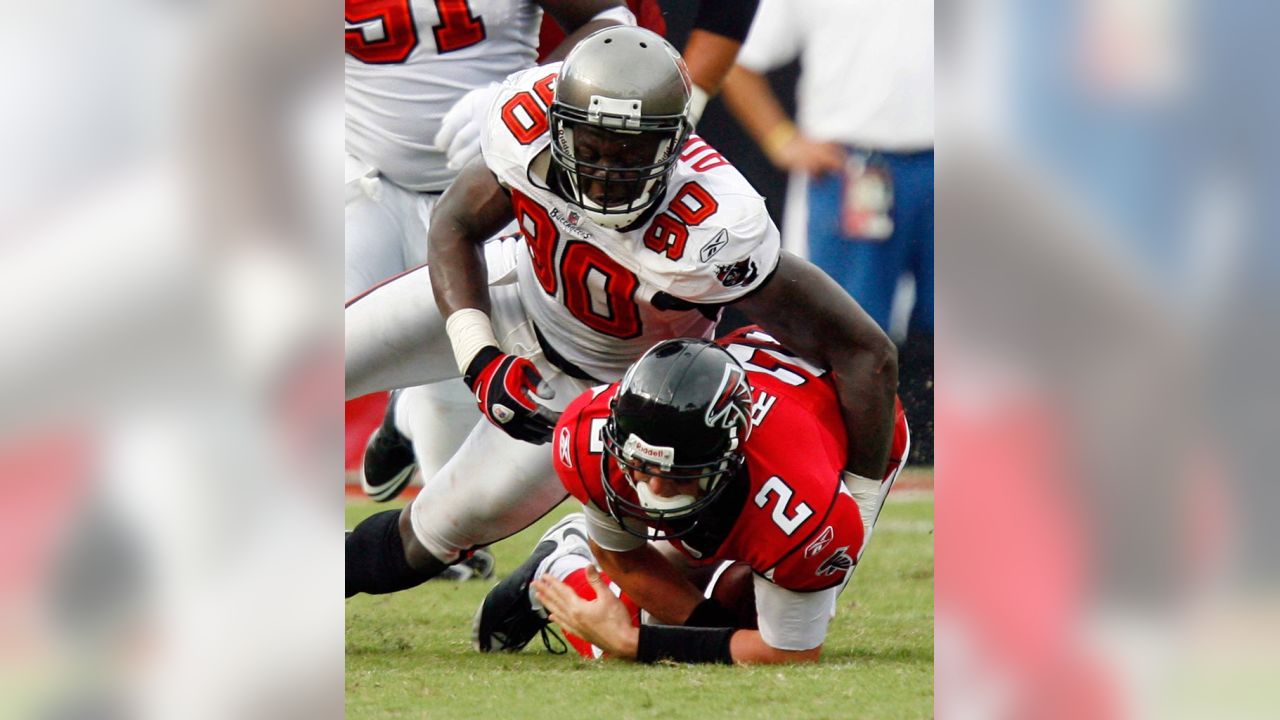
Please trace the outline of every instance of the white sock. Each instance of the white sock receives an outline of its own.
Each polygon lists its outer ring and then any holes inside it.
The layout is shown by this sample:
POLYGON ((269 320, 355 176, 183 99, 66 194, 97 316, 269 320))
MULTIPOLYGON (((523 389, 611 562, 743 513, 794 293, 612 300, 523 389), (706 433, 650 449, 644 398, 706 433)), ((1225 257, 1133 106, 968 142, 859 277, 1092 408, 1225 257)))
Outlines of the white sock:
POLYGON ((590 560, 578 554, 567 554, 554 559, 548 568, 544 572, 563 582, 570 575, 574 572, 591 564, 590 560))
MULTIPOLYGON (((551 557, 544 567, 540 567, 535 573, 535 579, 544 575, 549 575, 563 582, 568 576, 577 571, 592 564, 588 558, 576 553, 569 553, 556 557, 551 557)), ((531 583, 529 592, 532 608, 545 616, 545 610, 537 598, 531 583)))

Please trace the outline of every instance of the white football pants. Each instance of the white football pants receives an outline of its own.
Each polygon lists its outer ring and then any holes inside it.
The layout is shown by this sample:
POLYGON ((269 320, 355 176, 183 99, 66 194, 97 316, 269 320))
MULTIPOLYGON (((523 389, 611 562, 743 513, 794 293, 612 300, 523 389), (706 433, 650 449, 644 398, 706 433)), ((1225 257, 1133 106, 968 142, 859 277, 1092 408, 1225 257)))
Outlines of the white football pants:
MULTIPOLYGON (((419 541, 442 562, 454 562, 464 550, 493 543, 520 531, 554 508, 567 494, 554 473, 550 445, 535 445, 515 440, 483 418, 474 424, 464 443, 440 470, 424 480, 424 487, 411 506, 412 525, 419 541)), ((346 387, 348 399, 375 391, 444 381, 464 387, 435 301, 426 267, 409 271, 351 303, 346 310, 346 387)), ((489 276, 493 328, 503 351, 530 359, 555 391, 555 398, 546 404, 560 411, 591 384, 565 375, 545 359, 520 300, 515 279, 515 260, 523 250, 522 241, 510 237, 489 241, 485 247, 489 276)))
MULTIPOLYGON (((439 197, 439 193, 422 193, 403 188, 382 177, 366 164, 347 154, 346 160, 345 227, 345 297, 349 299, 385 280, 425 263, 430 213, 439 197)), ((419 470, 423 477, 430 477, 453 455, 480 416, 473 397, 463 384, 449 382, 410 388, 397 397, 396 427, 412 441, 419 470)))

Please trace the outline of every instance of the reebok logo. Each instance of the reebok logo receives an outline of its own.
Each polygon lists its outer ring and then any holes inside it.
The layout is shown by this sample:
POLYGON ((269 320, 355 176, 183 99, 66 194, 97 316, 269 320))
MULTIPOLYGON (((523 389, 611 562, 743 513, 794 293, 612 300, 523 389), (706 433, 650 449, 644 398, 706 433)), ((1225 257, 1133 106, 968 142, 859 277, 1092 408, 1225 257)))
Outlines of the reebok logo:
POLYGON ((702 247, 699 253, 699 258, 701 262, 706 263, 720 251, 728 243, 727 230, 722 228, 713 238, 702 247))
POLYGON ((804 558, 811 558, 815 556, 828 546, 834 537, 834 532, 833 527, 829 525, 824 530, 803 552, 804 558))
POLYGON ((559 437, 559 457, 564 466, 568 468, 573 468, 571 457, 571 435, 568 426, 562 428, 559 437))

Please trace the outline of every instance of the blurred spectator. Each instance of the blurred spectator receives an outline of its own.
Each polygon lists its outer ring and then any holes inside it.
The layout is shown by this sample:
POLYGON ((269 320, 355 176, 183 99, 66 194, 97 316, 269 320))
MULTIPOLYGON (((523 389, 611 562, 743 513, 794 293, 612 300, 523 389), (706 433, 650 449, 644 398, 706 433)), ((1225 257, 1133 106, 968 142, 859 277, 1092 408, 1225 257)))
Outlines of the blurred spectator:
POLYGON ((933 205, 933 9, 930 0, 869 0, 855 4, 838 0, 764 0, 723 92, 726 104, 777 167, 792 174, 792 182, 807 183, 807 251, 811 260, 839 282, 901 346, 902 396, 919 442, 911 460, 932 463, 933 205), (795 124, 786 114, 763 74, 798 58, 801 64, 795 124), (914 302, 906 329, 894 297, 907 298, 914 289, 914 302))

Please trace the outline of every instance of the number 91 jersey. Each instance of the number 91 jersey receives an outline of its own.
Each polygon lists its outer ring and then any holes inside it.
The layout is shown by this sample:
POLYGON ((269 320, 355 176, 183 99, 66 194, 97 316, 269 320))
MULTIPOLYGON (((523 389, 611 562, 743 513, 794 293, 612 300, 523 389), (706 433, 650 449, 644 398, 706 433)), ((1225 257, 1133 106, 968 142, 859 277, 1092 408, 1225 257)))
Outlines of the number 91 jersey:
POLYGON ((575 205, 547 187, 550 160, 548 112, 560 63, 531 68, 508 79, 489 110, 481 146, 486 164, 510 194, 515 217, 526 246, 518 265, 521 296, 529 317, 556 352, 597 379, 615 380, 654 343, 674 337, 711 337, 720 307, 759 288, 777 267, 780 251, 779 235, 761 197, 727 160, 696 135, 686 143, 669 179, 665 195, 638 227, 623 232, 595 224, 575 205))
MULTIPOLYGON (((790 354, 757 327, 747 327, 717 341, 741 362, 747 373, 753 397, 752 432, 744 444, 746 487, 729 490, 701 516, 699 529, 671 544, 695 560, 738 560, 748 563, 753 571, 786 590, 809 592, 841 585, 858 557, 864 533, 858 506, 840 480, 846 457, 844 425, 834 386, 827 373, 790 354)), ((609 415, 609 404, 617 389, 617 384, 594 388, 573 401, 562 415, 553 440, 554 464, 564 486, 581 502, 606 512, 609 505, 601 484, 607 479, 630 501, 636 502, 633 489, 621 477, 616 465, 603 455, 602 429, 609 415)), ((896 405, 893 447, 886 479, 898 470, 907 447, 907 428, 900 403, 896 405)))
POLYGON ((442 191, 457 175, 446 168, 446 155, 435 148, 434 141, 444 115, 468 91, 502 79, 535 63, 542 9, 531 0, 345 0, 345 101, 347 151, 400 186, 417 191, 442 191))

